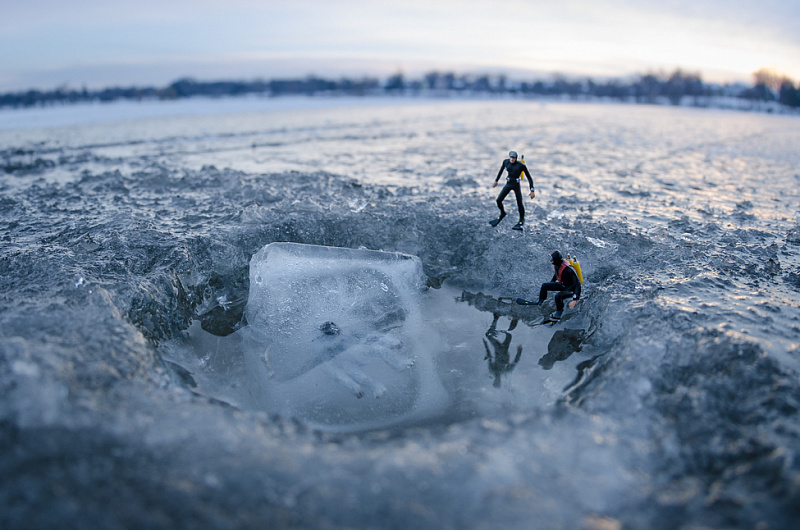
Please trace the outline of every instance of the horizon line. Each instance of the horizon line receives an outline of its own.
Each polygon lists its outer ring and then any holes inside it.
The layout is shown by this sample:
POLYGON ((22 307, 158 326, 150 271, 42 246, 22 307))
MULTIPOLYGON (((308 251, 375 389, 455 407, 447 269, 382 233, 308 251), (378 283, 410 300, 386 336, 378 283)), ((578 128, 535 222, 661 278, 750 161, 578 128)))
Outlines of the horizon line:
MULTIPOLYGON (((598 75, 571 73, 565 73, 558 71, 540 72, 532 71, 527 75, 516 69, 493 67, 458 71, 457 69, 441 68, 428 69, 421 73, 415 72, 420 69, 411 69, 415 73, 406 74, 407 69, 399 68, 390 74, 376 72, 347 74, 343 72, 337 74, 327 75, 310 72, 304 74, 268 76, 197 76, 192 74, 176 76, 172 80, 162 85, 151 83, 138 84, 128 83, 108 83, 90 88, 86 82, 77 83, 68 81, 53 85, 49 88, 30 86, 26 88, 7 90, 0 93, 6 95, 20 94, 34 92, 56 92, 64 90, 84 90, 95 92, 114 89, 133 88, 143 89, 154 88, 168 88, 181 81, 191 81, 203 84, 240 82, 247 83, 278 81, 289 81, 313 79, 326 80, 387 80, 399 77, 424 80, 429 74, 452 75, 459 79, 488 77, 498 79, 502 78, 515 82, 556 82, 565 80, 575 82, 601 80, 605 82, 622 81, 631 81, 649 76, 664 80, 675 74, 697 77, 704 84, 720 86, 754 86, 758 84, 754 80, 748 84, 743 81, 704 81, 702 71, 688 69, 678 66, 670 70, 660 69, 649 69, 644 72, 632 72, 622 75, 598 75)), ((754 77, 761 71, 772 71, 771 68, 764 67, 750 74, 754 77)), ((796 84, 787 75, 782 78, 796 84)), ((781 75, 773 71, 776 77, 781 75)))

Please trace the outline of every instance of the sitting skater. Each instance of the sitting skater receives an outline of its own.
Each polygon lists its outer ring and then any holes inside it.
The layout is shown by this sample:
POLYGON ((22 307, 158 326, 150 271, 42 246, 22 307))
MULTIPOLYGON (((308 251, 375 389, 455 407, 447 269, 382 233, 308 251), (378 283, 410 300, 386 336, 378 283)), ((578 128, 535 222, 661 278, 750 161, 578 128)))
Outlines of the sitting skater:
POLYGON ((581 284, 577 273, 567 260, 564 259, 559 250, 555 250, 550 254, 551 262, 554 267, 554 275, 551 281, 542 285, 540 291, 539 300, 532 305, 539 305, 543 303, 547 297, 548 291, 558 291, 555 297, 556 311, 551 318, 556 321, 560 319, 563 313, 565 299, 571 297, 572 299, 569 303, 569 309, 574 308, 580 298, 581 292, 581 284))

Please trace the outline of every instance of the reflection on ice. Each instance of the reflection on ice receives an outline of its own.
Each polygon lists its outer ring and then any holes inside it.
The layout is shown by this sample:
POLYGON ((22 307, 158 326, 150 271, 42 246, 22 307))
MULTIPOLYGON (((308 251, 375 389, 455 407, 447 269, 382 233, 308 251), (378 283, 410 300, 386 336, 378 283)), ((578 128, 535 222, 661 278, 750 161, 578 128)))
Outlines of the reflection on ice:
POLYGON ((501 385, 501 376, 511 373, 520 360, 522 353, 522 345, 518 344, 516 350, 516 355, 513 361, 511 361, 509 350, 512 338, 511 331, 516 328, 518 321, 516 318, 511 321, 507 331, 499 331, 496 329, 500 314, 495 314, 489 329, 485 334, 486 338, 483 342, 485 347, 489 370, 494 376, 494 381, 493 386, 498 389, 501 385), (498 340, 498 334, 503 334, 503 341, 498 340))
POLYGON ((562 361, 567 359, 574 353, 580 350, 586 335, 586 331, 582 329, 563 329, 555 332, 548 344, 547 350, 547 354, 539 359, 538 363, 544 370, 550 370, 557 361, 562 361))
POLYGON ((528 410, 550 405, 562 395, 562 391, 574 381, 577 375, 576 368, 583 359, 572 354, 581 350, 581 345, 591 327, 591 319, 579 309, 567 312, 563 320, 555 326, 545 325, 547 314, 553 309, 548 307, 516 305, 509 297, 495 297, 478 292, 461 291, 454 306, 431 300, 426 314, 430 315, 429 321, 437 328, 450 349, 445 355, 452 369, 446 382, 452 391, 460 413, 468 417, 477 414, 490 417, 502 410, 528 410), (483 362, 479 364, 465 357, 478 354, 483 362), (492 388, 486 388, 490 380, 492 388))

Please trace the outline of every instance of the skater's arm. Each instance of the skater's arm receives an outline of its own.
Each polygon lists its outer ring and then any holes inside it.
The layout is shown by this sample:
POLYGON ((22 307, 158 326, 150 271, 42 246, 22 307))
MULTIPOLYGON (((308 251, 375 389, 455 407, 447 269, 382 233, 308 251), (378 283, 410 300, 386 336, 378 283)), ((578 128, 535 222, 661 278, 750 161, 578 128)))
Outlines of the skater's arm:
POLYGON ((570 287, 573 293, 573 298, 568 304, 571 309, 575 307, 581 295, 581 284, 576 272, 570 267, 564 270, 569 272, 569 273, 572 284, 570 287))
POLYGON ((530 186, 530 191, 533 192, 534 190, 534 184, 533 179, 526 165, 523 165, 523 170, 528 179, 530 186))
POLYGON ((528 178, 528 181, 530 185, 530 198, 532 199, 535 197, 534 182, 532 177, 526 165, 523 165, 523 170, 525 174, 528 178))
POLYGON ((582 287, 579 279, 577 275, 577 273, 573 272, 574 280, 574 285, 573 292, 574 294, 573 299, 577 301, 579 299, 580 299, 582 287))
POLYGON ((503 172, 506 168, 506 160, 504 160, 501 165, 501 167, 496 177, 495 181, 495 185, 496 185, 500 178, 503 172))

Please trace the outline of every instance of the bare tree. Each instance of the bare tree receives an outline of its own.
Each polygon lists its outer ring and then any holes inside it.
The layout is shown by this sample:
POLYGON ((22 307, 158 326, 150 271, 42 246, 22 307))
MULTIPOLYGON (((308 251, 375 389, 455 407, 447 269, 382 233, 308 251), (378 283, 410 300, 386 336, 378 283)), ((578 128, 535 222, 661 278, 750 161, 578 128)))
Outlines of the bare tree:
POLYGON ((761 68, 753 73, 754 85, 763 85, 769 88, 774 92, 777 93, 782 85, 787 81, 791 83, 791 80, 784 74, 779 73, 771 68, 761 68))

